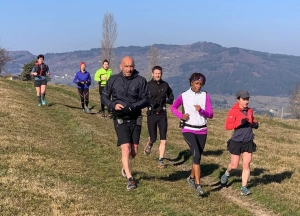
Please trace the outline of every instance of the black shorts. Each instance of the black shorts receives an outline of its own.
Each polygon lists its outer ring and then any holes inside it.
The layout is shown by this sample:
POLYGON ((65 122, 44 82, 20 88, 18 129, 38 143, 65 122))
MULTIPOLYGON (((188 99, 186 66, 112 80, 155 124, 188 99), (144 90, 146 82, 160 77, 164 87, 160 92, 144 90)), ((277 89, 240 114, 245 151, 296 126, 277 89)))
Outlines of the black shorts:
POLYGON ((47 79, 42 79, 38 80, 34 80, 34 87, 41 87, 41 85, 46 85, 47 83, 47 79))
POLYGON ((231 139, 230 138, 227 142, 227 148, 230 153, 234 155, 239 155, 243 153, 244 152, 252 153, 256 151, 256 145, 253 141, 245 142, 236 142, 231 139))
POLYGON ((155 114, 147 115, 147 122, 148 130, 150 138, 151 143, 153 143, 156 141, 157 137, 157 127, 159 128, 160 140, 166 140, 167 131, 168 127, 167 115, 164 113, 160 114, 155 114))
POLYGON ((115 118, 114 121, 114 127, 118 138, 117 145, 118 146, 119 146, 126 143, 135 144, 139 144, 140 137, 141 131, 141 125, 137 125, 136 123, 127 123, 119 124, 115 118))

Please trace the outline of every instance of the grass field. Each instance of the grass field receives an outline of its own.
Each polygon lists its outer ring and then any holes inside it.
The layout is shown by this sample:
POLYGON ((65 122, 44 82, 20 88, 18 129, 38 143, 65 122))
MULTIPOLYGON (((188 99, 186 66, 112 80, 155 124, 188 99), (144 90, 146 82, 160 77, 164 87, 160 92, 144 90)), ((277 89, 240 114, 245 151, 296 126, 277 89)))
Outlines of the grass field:
POLYGON ((228 188, 219 187, 219 179, 229 161, 230 156, 226 149, 226 142, 232 132, 224 131, 224 123, 226 112, 216 112, 214 118, 208 122, 209 132, 204 155, 202 159, 202 186, 205 193, 203 198, 196 197, 194 190, 188 187, 186 179, 189 173, 192 160, 178 127, 178 120, 169 114, 169 127, 166 157, 167 169, 157 169, 158 146, 156 142, 151 156, 147 157, 142 153, 148 136, 144 117, 139 153, 133 161, 133 172, 138 181, 138 189, 131 191, 126 191, 126 180, 121 174, 120 149, 116 147, 116 137, 111 120, 102 118, 95 113, 99 110, 99 97, 97 89, 91 89, 92 114, 82 114, 76 88, 58 85, 49 85, 47 93, 47 106, 38 107, 32 83, 0 79, 0 92, 1 98, 0 120, 0 215, 244 215, 300 215, 300 173, 299 159, 300 155, 300 122, 296 120, 285 120, 273 119, 263 116, 256 116, 260 124, 260 129, 255 131, 258 148, 253 157, 249 186, 253 194, 247 197, 240 197, 239 192, 241 181, 241 169, 235 171, 230 179, 228 188))

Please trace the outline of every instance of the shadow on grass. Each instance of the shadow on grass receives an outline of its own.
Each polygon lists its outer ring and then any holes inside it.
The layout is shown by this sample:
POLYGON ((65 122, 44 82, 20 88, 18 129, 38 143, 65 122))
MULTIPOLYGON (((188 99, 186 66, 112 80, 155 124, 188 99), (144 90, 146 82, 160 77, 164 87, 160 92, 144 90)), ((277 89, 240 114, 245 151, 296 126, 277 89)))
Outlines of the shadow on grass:
MULTIPOLYGON (((251 173, 250 175, 255 177, 249 181, 248 186, 249 188, 254 187, 258 185, 263 184, 280 183, 286 179, 290 179, 293 173, 292 171, 285 171, 281 173, 275 174, 265 174, 261 177, 257 177, 262 174, 266 171, 269 171, 265 169, 255 168, 251 173)), ((236 170, 230 175, 233 176, 240 177, 240 178, 232 180, 231 182, 226 185, 222 185, 220 182, 220 181, 210 186, 217 187, 211 190, 212 191, 217 191, 223 188, 224 187, 228 187, 237 182, 241 182, 241 180, 242 170, 236 170)), ((225 173, 225 168, 221 174, 220 172, 220 176, 225 173)))
MULTIPOLYGON (((233 171, 230 176, 240 177, 240 179, 236 179, 225 185, 222 185, 220 181, 217 182, 211 185, 211 187, 215 187, 210 191, 218 191, 222 189, 223 187, 227 187, 226 188, 230 186, 234 183, 237 182, 241 182, 241 180, 242 170, 238 169, 233 171)), ((255 168, 255 169, 251 171, 251 176, 258 176, 269 170, 259 168, 255 168)), ((219 178, 220 179, 223 174, 224 174, 226 169, 224 167, 220 173, 219 178)))
MULTIPOLYGON (((159 179, 161 180, 175 182, 173 181, 178 181, 182 179, 186 179, 190 174, 190 170, 185 170, 187 171, 177 171, 173 173, 166 177, 160 177, 159 179)), ((202 165, 201 166, 201 178, 202 178, 211 174, 217 169, 219 168, 219 165, 217 164, 204 164, 202 165)))
POLYGON ((204 156, 218 156, 223 154, 224 150, 212 150, 214 151, 208 150, 210 151, 205 151, 201 154, 204 156))
POLYGON ((135 179, 137 182, 138 184, 140 180, 152 180, 157 178, 154 176, 148 176, 150 175, 144 172, 137 171, 133 171, 132 174, 134 177, 135 175, 135 179))
POLYGON ((183 164, 191 157, 191 153, 190 150, 186 149, 188 150, 184 150, 180 152, 179 153, 177 157, 173 159, 169 158, 164 158, 165 160, 173 162, 177 162, 178 163, 174 163, 173 166, 178 166, 183 164), (180 161, 181 160, 183 161, 180 161))
MULTIPOLYGON (((46 106, 51 107, 55 105, 60 105, 64 106, 68 108, 74 109, 78 109, 81 110, 82 108, 78 106, 74 106, 58 103, 52 102, 54 103, 50 103, 46 106)), ((94 105, 90 107, 91 112, 96 106, 97 105, 94 105)), ((97 114, 95 113, 88 113, 91 114, 97 114)))
POLYGON ((290 179, 293 173, 292 171, 284 171, 284 172, 276 174, 266 174, 261 177, 256 177, 252 179, 251 180, 248 185, 249 187, 253 187, 258 185, 261 184, 279 183, 280 183, 286 179, 290 179))

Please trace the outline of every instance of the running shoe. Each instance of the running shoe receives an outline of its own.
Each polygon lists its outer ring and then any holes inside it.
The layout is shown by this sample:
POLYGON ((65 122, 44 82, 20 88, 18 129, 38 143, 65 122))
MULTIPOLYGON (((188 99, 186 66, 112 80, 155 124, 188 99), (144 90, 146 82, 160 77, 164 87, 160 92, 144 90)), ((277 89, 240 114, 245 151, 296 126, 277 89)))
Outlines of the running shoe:
POLYGON ((244 196, 250 195, 251 193, 249 189, 245 186, 244 186, 242 187, 241 188, 241 193, 240 194, 244 196))
POLYGON ((150 155, 153 144, 150 144, 150 139, 149 137, 149 141, 148 141, 144 150, 144 154, 147 156, 149 156, 150 155))
POLYGON ((135 189, 137 187, 136 184, 135 179, 132 177, 128 179, 127 188, 129 190, 135 189))
POLYGON ((160 160, 159 158, 158 163, 158 168, 166 168, 166 166, 161 158, 160 160))
POLYGON ((187 179, 187 181, 190 187, 192 188, 196 188, 195 181, 195 180, 193 177, 192 179, 190 175, 187 179))
POLYGON ((196 188, 196 195, 198 196, 202 196, 204 193, 200 185, 199 184, 196 188))
POLYGON ((228 181, 229 176, 230 175, 226 174, 226 171, 222 176, 220 180, 220 181, 222 185, 226 185, 228 181))

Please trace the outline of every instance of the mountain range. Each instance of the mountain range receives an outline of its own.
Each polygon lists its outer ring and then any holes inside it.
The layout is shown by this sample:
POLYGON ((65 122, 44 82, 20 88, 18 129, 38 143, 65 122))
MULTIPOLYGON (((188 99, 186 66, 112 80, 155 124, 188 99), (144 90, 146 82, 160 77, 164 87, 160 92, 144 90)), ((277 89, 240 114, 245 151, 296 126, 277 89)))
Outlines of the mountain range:
MULTIPOLYGON (((291 93, 295 84, 300 81, 300 57, 281 54, 275 54, 244 49, 235 47, 227 48, 220 45, 208 42, 199 42, 189 45, 175 45, 157 44, 153 45, 159 50, 159 63, 163 68, 163 77, 172 87, 176 95, 189 88, 189 84, 188 79, 193 72, 201 72, 206 76, 207 81, 203 89, 213 94, 231 95, 241 89, 247 89, 252 95, 275 96, 289 96, 291 93)), ((79 70, 79 63, 83 61, 87 63, 87 69, 93 77, 95 72, 101 65, 100 58, 100 48, 95 48, 88 50, 83 50, 61 53, 45 53, 45 63, 49 65, 52 76, 52 82, 71 85, 74 74, 79 70)), ((149 71, 149 53, 150 46, 122 46, 114 49, 114 57, 111 64, 114 74, 119 72, 119 64, 123 56, 128 55, 132 56, 135 61, 136 68, 144 77, 151 77, 151 71, 149 71)), ((23 64, 28 62, 35 58, 36 56, 27 51, 9 51, 14 60, 6 65, 6 73, 21 74, 23 64)))

